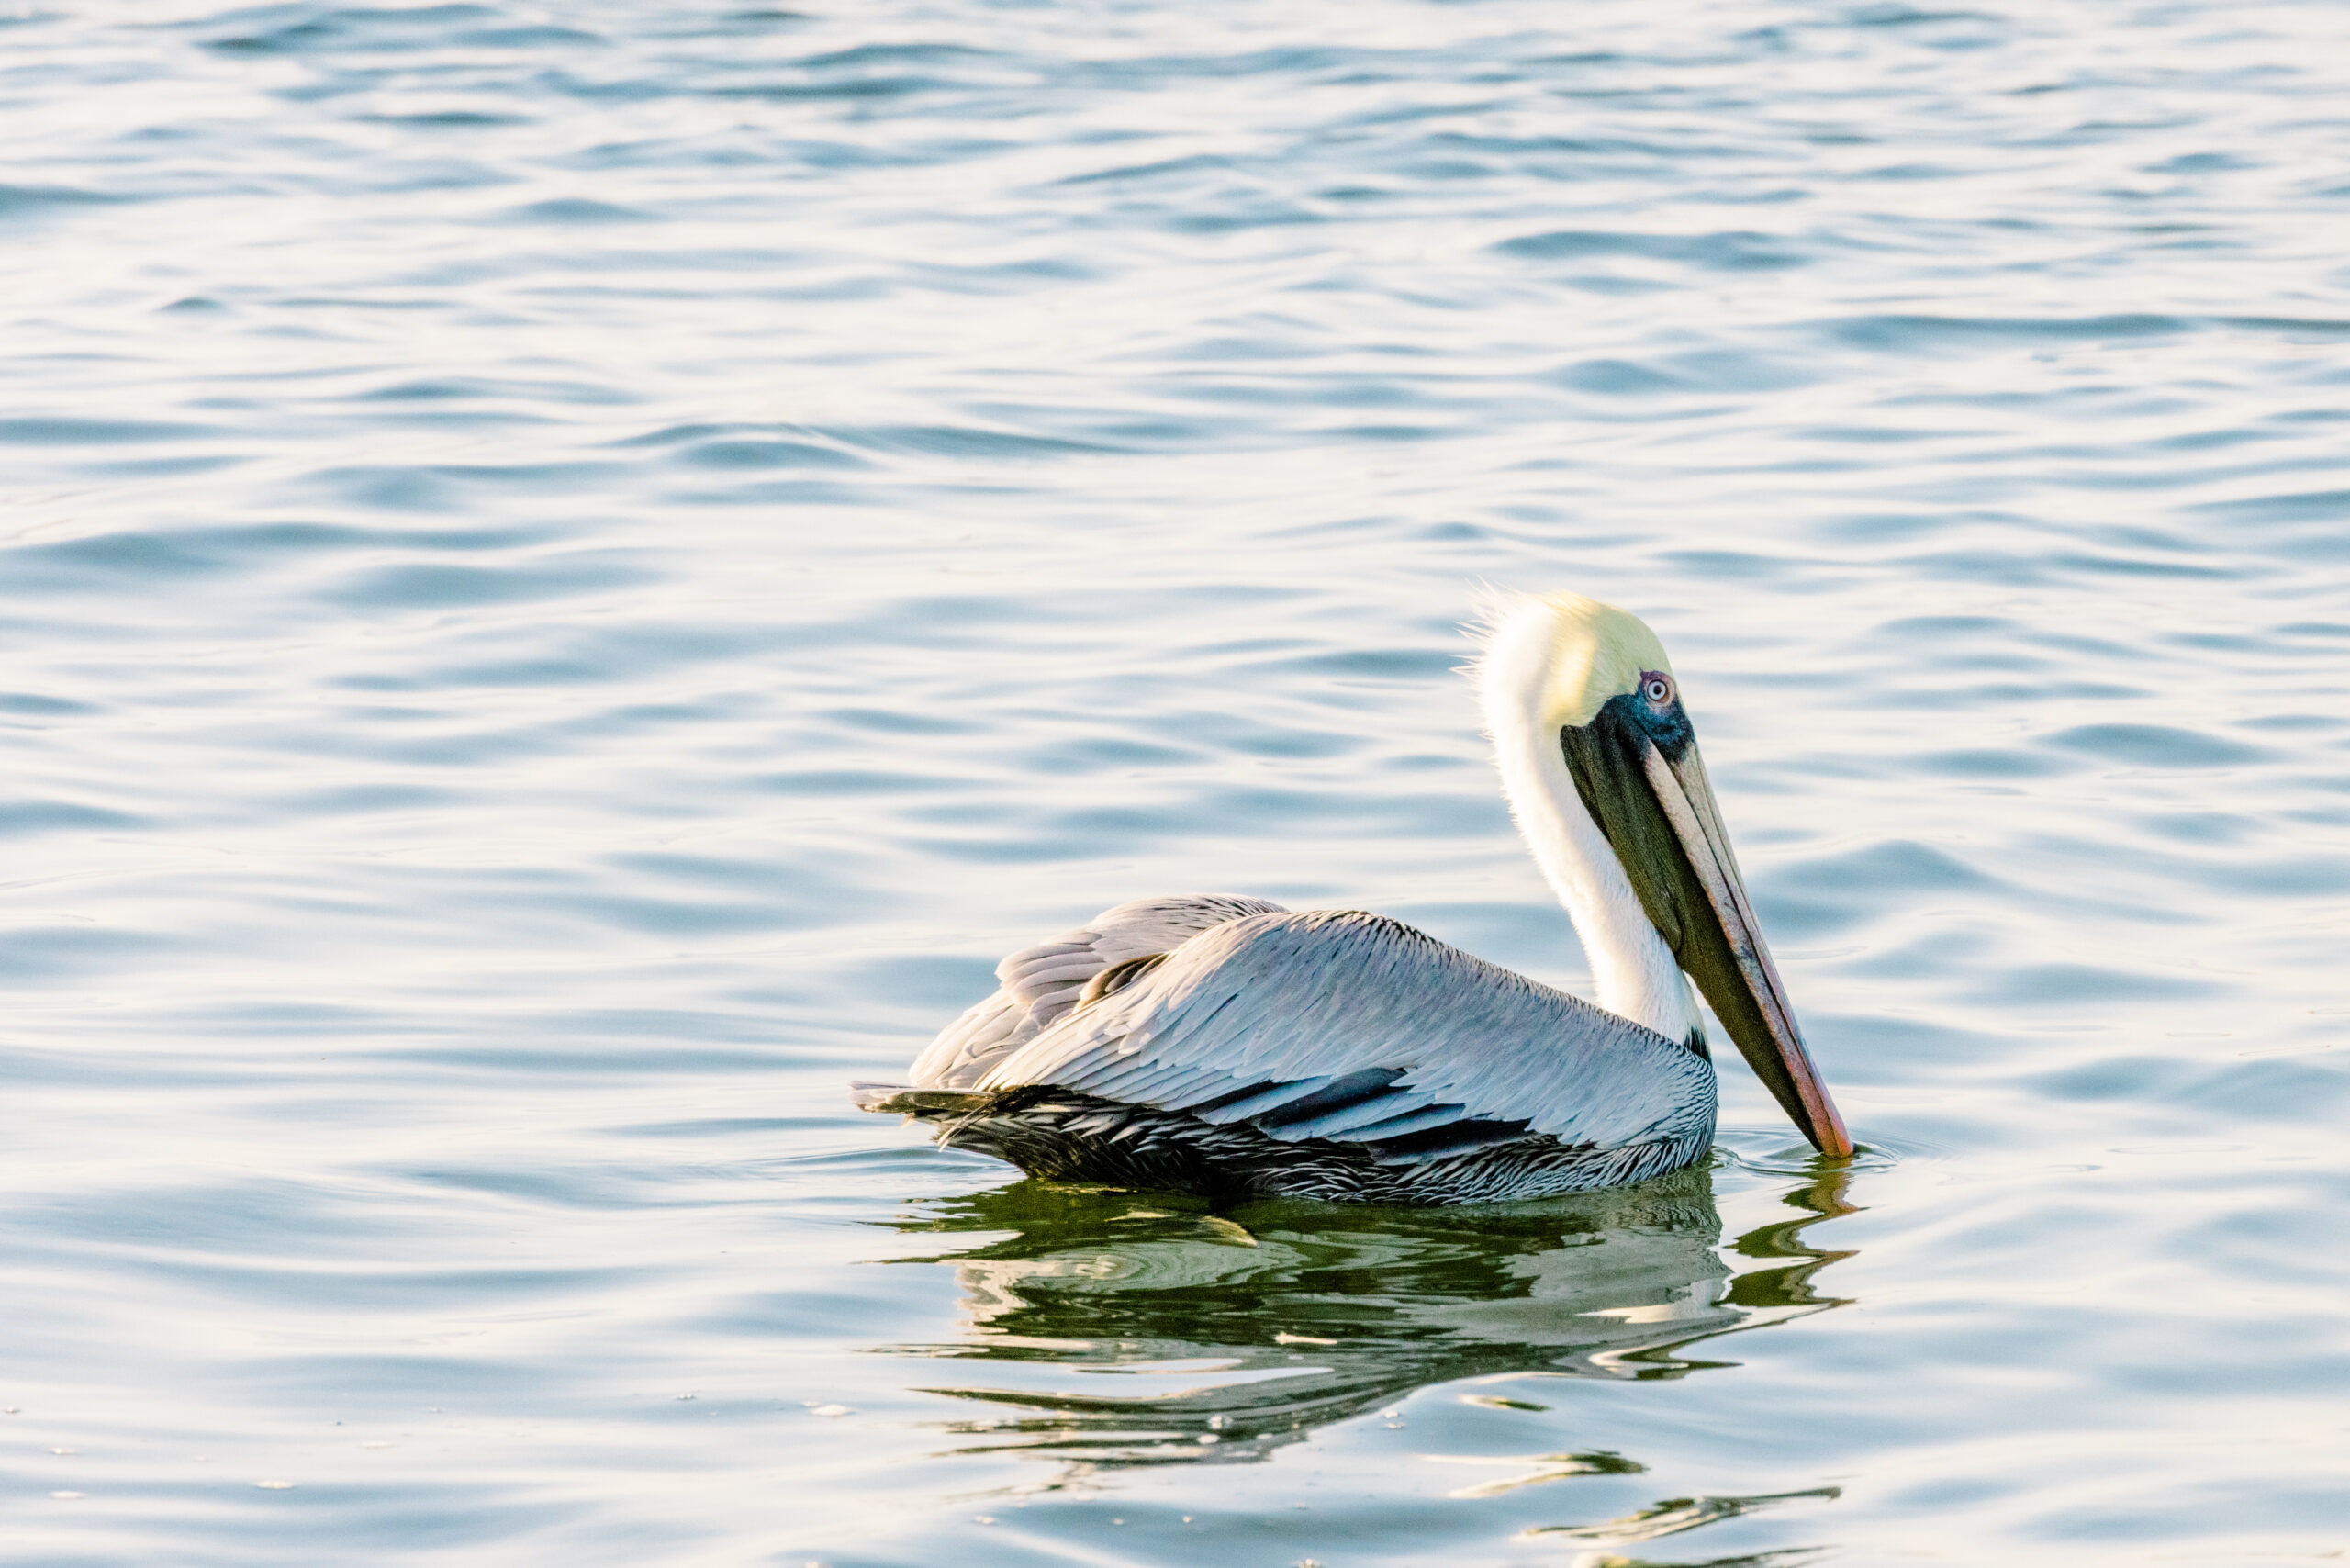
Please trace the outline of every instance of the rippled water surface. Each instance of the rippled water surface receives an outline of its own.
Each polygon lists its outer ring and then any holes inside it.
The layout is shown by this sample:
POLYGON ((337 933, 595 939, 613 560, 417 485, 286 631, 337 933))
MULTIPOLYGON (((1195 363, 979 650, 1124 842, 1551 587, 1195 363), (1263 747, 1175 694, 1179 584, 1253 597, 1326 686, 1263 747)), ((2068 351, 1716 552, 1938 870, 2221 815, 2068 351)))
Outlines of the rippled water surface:
POLYGON ((0 1561, 29 1564, 1498 1565, 2291 1562, 2350 1551, 2350 12, 2322 3, 1914 9, 1903 4, 1145 3, 209 5, 18 8, 0 27, 0 1561), (1640 610, 1672 646, 1767 930, 1865 1156, 1827 1170, 1734 1067, 1717 1165, 1624 1194, 1439 1215, 1057 1190, 848 1108, 846 1081, 890 1076, 1013 947, 1136 894, 1214 890, 1381 910, 1559 984, 1587 983, 1574 939, 1512 834, 1454 666, 1476 584, 1574 588, 1640 610))

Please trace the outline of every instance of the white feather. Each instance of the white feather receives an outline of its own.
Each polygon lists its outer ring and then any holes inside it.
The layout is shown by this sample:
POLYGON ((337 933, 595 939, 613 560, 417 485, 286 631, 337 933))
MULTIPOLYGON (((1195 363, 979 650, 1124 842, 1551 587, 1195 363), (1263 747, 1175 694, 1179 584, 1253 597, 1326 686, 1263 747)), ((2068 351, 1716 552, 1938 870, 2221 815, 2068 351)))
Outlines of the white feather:
POLYGON ((1589 960, 1598 1005, 1676 1040, 1687 1038, 1699 1023, 1691 991, 1671 950, 1645 914, 1626 871, 1582 802, 1566 763, 1555 722, 1559 607, 1550 599, 1528 597, 1488 602, 1483 655, 1470 667, 1509 806, 1533 857, 1572 920, 1589 960))

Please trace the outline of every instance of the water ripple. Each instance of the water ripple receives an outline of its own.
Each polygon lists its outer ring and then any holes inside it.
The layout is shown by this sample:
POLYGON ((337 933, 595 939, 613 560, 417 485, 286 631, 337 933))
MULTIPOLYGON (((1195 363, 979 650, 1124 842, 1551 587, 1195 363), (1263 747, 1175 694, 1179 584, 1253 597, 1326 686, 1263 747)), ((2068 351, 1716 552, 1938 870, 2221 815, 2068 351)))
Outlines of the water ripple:
POLYGON ((1518 1563, 1572 1550, 1714 1562, 1868 1562, 1933 1550, 2011 1563, 2235 1562, 2338 1552, 2343 1061, 2350 464, 2342 446, 2344 20, 2312 3, 2023 14, 1888 5, 1272 4, 800 7, 189 3, 139 18, 36 9, 0 19, 6 266, 0 837, 13 1347, 5 1362, 13 1554, 40 1563, 452 1560, 1518 1563), (1869 1156, 1841 1175, 1812 1162, 1751 1079, 1727 1063, 1722 1159, 1669 1191, 1427 1222, 1039 1188, 847 1108, 844 1082, 888 1076, 1022 944, 1137 893, 1211 888, 1382 909, 1550 981, 1583 986, 1584 963, 1494 794, 1454 631, 1479 584, 1577 587, 1641 610, 1671 645, 1788 988, 1869 1156))

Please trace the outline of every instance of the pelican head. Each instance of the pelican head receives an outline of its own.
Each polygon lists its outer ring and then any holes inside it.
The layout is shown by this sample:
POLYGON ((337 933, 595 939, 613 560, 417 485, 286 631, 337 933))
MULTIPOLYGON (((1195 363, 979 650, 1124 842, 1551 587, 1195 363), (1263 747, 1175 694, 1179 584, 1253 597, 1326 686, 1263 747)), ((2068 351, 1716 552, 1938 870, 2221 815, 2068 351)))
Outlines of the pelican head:
POLYGON ((1677 1034, 1687 991, 1673 969, 1693 980, 1753 1070, 1817 1148, 1834 1157, 1853 1151, 1847 1131, 1807 1051, 1737 867, 1670 663, 1657 636, 1630 612, 1576 594, 1503 599, 1487 607, 1487 650, 1474 670, 1512 805, 1529 843, 1590 949, 1604 1006, 1677 1034))

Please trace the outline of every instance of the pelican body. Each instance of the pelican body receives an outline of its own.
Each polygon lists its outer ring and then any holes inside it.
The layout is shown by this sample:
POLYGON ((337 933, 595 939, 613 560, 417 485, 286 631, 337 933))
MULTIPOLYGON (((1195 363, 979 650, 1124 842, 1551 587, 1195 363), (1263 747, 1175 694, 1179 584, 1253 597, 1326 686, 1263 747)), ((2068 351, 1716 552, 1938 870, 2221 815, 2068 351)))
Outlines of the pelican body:
POLYGON ((1824 1155, 1849 1155, 1852 1142, 1807 1053, 1751 910, 1662 644, 1634 615, 1585 598, 1565 594, 1499 600, 1487 614, 1483 654, 1472 667, 1505 794, 1535 859, 1569 913, 1593 967, 1597 1005, 1494 966, 1382 915, 1346 911, 1290 912, 1259 898, 1197 896, 1136 901, 1002 961, 999 991, 960 1016, 914 1061, 906 1085, 856 1085, 858 1104, 932 1123, 939 1144, 995 1155, 1036 1176, 1142 1189, 1418 1204, 1534 1198, 1642 1181, 1692 1165, 1712 1146, 1718 1087, 1691 982, 1783 1108, 1824 1155))

